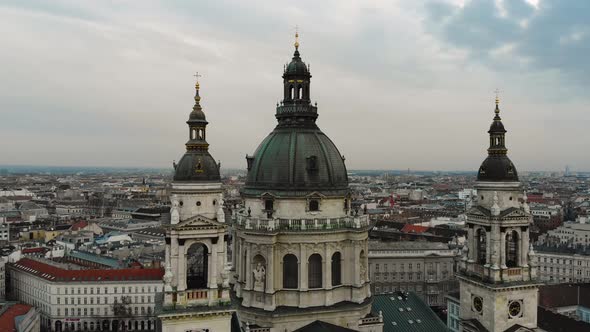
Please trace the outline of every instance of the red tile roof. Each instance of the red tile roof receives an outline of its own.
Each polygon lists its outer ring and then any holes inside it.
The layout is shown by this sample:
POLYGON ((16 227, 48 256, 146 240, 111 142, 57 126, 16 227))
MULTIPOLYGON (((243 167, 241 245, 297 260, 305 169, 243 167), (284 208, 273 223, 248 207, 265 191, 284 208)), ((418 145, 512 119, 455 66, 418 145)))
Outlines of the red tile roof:
POLYGON ((411 224, 405 224, 403 228, 402 227, 401 232, 408 233, 423 233, 428 230, 428 227, 424 226, 415 225, 411 224))
POLYGON ((41 247, 38 247, 34 248, 26 248, 22 249, 22 253, 24 254, 37 253, 44 253, 46 252, 46 248, 41 247))
POLYGON ((70 228, 70 230, 75 231, 82 229, 88 226, 88 222, 84 220, 74 223, 70 228))
POLYGON ((164 270, 160 268, 150 268, 140 269, 136 268, 118 269, 98 269, 76 270, 67 270, 35 260, 27 258, 23 258, 16 263, 11 264, 12 267, 29 273, 48 280, 56 282, 67 281, 87 282, 94 281, 113 281, 136 280, 162 280, 164 270))
POLYGON ((16 317, 27 314, 31 310, 32 306, 27 305, 23 304, 15 304, 10 306, 7 310, 0 315, 0 332, 12 332, 16 331, 15 320, 16 317))

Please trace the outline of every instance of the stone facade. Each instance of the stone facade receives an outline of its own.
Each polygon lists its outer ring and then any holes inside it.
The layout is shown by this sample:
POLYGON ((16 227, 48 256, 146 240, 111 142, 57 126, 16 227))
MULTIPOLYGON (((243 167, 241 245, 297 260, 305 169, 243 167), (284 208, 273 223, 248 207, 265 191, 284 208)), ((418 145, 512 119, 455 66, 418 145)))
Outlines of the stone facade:
POLYGON ((550 283, 567 283, 571 282, 584 283, 590 282, 590 255, 585 255, 561 252, 555 252, 536 250, 534 256, 538 266, 539 281, 550 283))
POLYGON ((227 262, 225 213, 223 209, 223 198, 218 165, 213 163, 205 139, 205 129, 207 122, 200 106, 199 83, 196 87, 195 105, 188 121, 190 131, 187 150, 179 165, 175 165, 175 174, 170 193, 171 208, 170 212, 171 218, 170 225, 166 226, 165 243, 166 267, 164 277, 164 288, 163 303, 158 312, 163 332, 177 332, 196 331, 219 332, 230 331, 231 316, 235 312, 231 307, 229 277, 227 262))
POLYGON ((450 292, 458 290, 459 286, 454 276, 456 271, 459 254, 455 248, 451 248, 448 244, 433 242, 393 242, 389 243, 375 242, 369 242, 369 268, 372 293, 377 295, 400 291, 410 291, 415 293, 420 297, 430 306, 445 306, 445 296, 450 292))
POLYGON ((530 259, 534 253, 529 242, 529 229, 533 221, 531 212, 517 175, 516 169, 506 155, 505 138, 505 130, 499 115, 498 101, 496 101, 495 117, 490 129, 490 146, 487 158, 479 169, 476 187, 477 195, 466 214, 467 218, 466 225, 468 231, 467 242, 458 275, 460 283, 460 315, 463 331, 480 331, 480 326, 491 332, 502 332, 515 325, 531 329, 537 327, 538 284, 536 282, 536 266, 530 259))
POLYGON ((241 193, 245 205, 233 213, 233 241, 232 258, 234 288, 240 323, 246 330, 250 327, 271 332, 293 331, 319 320, 339 326, 364 331, 382 331, 382 319, 371 314, 371 293, 368 272, 368 243, 369 217, 351 209, 351 196, 344 159, 334 144, 317 126, 317 107, 311 103, 310 75, 307 65, 301 60, 297 42, 292 60, 285 68, 283 75, 284 99, 276 108, 277 126, 263 141, 252 156, 247 156, 248 176, 241 193))

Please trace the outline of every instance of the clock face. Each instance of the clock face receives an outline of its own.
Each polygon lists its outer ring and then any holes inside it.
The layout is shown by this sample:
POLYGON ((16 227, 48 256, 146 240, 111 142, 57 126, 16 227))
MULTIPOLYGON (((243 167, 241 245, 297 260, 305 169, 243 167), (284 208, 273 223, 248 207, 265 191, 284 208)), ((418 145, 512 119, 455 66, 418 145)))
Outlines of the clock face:
POLYGON ((521 312, 522 306, 520 301, 511 301, 509 304, 509 315, 512 317, 516 317, 520 316, 521 312))
POLYGON ((473 308, 476 312, 481 313, 483 308, 483 299, 480 297, 479 296, 475 296, 474 298, 473 296, 473 308))

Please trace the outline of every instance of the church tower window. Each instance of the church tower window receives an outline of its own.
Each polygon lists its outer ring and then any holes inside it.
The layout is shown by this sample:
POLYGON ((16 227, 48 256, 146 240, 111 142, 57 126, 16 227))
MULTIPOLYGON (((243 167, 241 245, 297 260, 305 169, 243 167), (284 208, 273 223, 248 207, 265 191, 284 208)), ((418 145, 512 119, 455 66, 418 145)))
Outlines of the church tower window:
POLYGON ((207 287, 208 275, 208 249, 203 243, 195 243, 187 250, 187 289, 201 289, 207 287))
POLYGON ((332 286, 337 286, 341 284, 341 256, 340 252, 337 252, 332 255, 331 269, 332 277, 332 286))
POLYGON ((487 246, 486 231, 481 228, 477 230, 476 242, 477 246, 477 260, 479 264, 486 264, 487 254, 487 246))
POLYGON ((308 284, 309 288, 322 288, 322 257, 318 254, 313 254, 309 257, 308 264, 308 284))
POLYGON ((298 261, 296 256, 292 254, 286 254, 283 259, 283 288, 290 289, 298 289, 298 261))
POLYGON ((505 250, 506 254, 506 267, 518 267, 518 244, 519 246, 518 233, 513 230, 506 235, 506 246, 505 250))

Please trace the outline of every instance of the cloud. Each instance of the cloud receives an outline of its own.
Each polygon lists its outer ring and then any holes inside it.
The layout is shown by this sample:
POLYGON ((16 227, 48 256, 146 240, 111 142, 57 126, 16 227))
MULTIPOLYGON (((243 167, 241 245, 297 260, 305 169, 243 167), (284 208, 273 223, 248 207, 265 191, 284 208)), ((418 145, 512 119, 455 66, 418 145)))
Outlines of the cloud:
MULTIPOLYGON (((511 157, 520 169, 561 169, 565 160, 574 167, 590 169, 590 160, 571 144, 590 140, 586 126, 584 76, 571 64, 559 64, 551 54, 566 52, 587 39, 583 8, 573 9, 579 17, 548 24, 554 2, 541 1, 534 7, 523 1, 505 1, 498 5, 482 1, 467 1, 462 7, 444 2, 400 1, 305 0, 296 2, 278 1, 191 1, 187 0, 143 1, 11 0, 0 2, 0 43, 4 46, 0 56, 0 141, 11 141, 11 145, 0 145, 0 163, 68 165, 169 166, 181 157, 187 137, 186 120, 191 110, 195 70, 203 74, 201 85, 202 104, 208 120, 208 139, 212 155, 227 167, 245 167, 244 155, 251 153, 276 124, 274 104, 282 98, 282 68, 292 58, 294 25, 300 25, 302 57, 312 66, 312 100, 319 102, 319 126, 332 138, 347 159, 347 168, 418 169, 476 169, 485 156, 487 128, 493 115, 493 89, 501 87, 511 157), (567 50, 535 48, 542 33, 530 32, 535 26, 550 30, 553 23, 561 33, 548 38, 567 50), (549 158, 539 151, 541 146, 556 156, 549 158), (556 131, 560 132, 550 137, 543 133, 556 131)), ((579 64, 580 71, 586 70, 587 64, 579 64)))
POLYGON ((586 61, 590 53, 590 21, 588 15, 590 11, 590 2, 582 0, 563 1, 557 0, 540 0, 536 7, 528 1, 522 0, 497 1, 491 0, 471 0, 460 6, 442 2, 428 2, 426 6, 429 17, 427 21, 430 31, 446 43, 467 51, 471 60, 498 69, 522 71, 533 70, 559 73, 563 83, 575 89, 581 84, 590 83, 590 62, 586 61), (496 56, 503 52, 503 57, 496 56))

